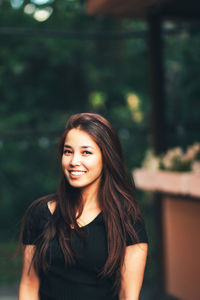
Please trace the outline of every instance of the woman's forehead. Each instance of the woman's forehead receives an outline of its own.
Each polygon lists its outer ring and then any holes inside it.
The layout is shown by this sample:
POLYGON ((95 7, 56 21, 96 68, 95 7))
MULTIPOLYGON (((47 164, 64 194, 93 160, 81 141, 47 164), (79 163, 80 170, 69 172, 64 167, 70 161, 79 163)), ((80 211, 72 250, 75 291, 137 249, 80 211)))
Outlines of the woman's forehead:
POLYGON ((67 145, 66 144, 70 146, 76 145, 77 146, 84 147, 89 146, 94 148, 98 147, 96 143, 92 137, 85 131, 77 128, 72 128, 67 134, 65 138, 65 143, 63 144, 67 145))

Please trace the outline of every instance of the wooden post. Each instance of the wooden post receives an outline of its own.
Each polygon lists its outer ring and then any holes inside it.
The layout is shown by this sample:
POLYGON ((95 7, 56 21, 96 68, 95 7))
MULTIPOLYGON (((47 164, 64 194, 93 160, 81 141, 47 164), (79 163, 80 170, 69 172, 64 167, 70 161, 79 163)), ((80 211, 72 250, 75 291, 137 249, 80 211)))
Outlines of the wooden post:
POLYGON ((155 153, 159 154, 166 150, 166 141, 165 114, 164 83, 163 60, 162 50, 163 50, 162 36, 161 27, 161 21, 159 16, 155 15, 151 15, 148 19, 149 31, 149 38, 148 42, 149 48, 149 76, 151 104, 151 117, 150 122, 151 130, 151 139, 152 147, 155 153))
MULTIPOLYGON (((163 47, 162 41, 161 22, 160 17, 156 15, 152 15, 148 18, 149 32, 149 38, 148 42, 149 48, 149 74, 151 109, 150 125, 151 133, 151 145, 155 154, 159 154, 165 151, 166 147, 165 110, 164 87, 163 57, 162 53, 163 47)), ((165 292, 165 279, 164 260, 165 250, 163 246, 163 223, 162 214, 163 198, 160 193, 155 193, 154 199, 155 219, 156 234, 157 238, 156 245, 156 250, 158 273, 157 272, 158 287, 159 285, 157 298, 161 300, 165 292)))

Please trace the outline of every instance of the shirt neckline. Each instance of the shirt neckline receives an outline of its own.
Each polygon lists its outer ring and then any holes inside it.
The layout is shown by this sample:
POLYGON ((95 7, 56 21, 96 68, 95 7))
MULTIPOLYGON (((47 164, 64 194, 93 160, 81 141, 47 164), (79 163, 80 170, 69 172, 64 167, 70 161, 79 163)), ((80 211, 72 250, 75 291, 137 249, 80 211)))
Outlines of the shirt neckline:
MULTIPOLYGON (((91 225, 96 222, 98 218, 102 215, 102 211, 101 211, 95 216, 97 217, 95 217, 88 223, 82 226, 79 226, 80 230, 81 229, 88 227, 90 225, 91 225)), ((74 228, 71 228, 71 230, 74 230, 74 228)))
MULTIPOLYGON (((95 223, 96 220, 102 215, 102 211, 100 211, 90 222, 85 225, 81 226, 78 227, 81 228, 85 228, 91 224, 95 223)), ((52 217, 54 214, 53 212, 52 214, 48 206, 48 204, 47 202, 46 209, 47 209, 50 216, 52 217)), ((71 228, 71 230, 74 230, 74 228, 71 228)))

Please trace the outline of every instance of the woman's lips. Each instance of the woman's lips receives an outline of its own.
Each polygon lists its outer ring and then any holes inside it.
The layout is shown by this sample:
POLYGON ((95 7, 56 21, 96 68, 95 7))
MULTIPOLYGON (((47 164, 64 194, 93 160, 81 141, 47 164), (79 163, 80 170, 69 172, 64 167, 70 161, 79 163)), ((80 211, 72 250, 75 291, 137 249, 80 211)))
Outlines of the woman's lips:
POLYGON ((69 171, 69 174, 71 178, 75 179, 81 177, 84 173, 85 175, 85 171, 69 171))

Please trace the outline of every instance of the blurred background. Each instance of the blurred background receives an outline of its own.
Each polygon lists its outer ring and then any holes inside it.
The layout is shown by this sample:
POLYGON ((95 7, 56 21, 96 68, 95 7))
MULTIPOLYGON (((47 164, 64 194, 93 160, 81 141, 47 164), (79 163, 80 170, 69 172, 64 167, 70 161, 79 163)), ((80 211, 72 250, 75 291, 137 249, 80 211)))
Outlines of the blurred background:
MULTIPOLYGON (((0 300, 17 299, 17 286, 19 282, 21 267, 21 259, 20 254, 15 260, 11 258, 17 244, 21 219, 28 205, 36 198, 56 191, 59 178, 59 167, 56 156, 57 144, 66 122, 71 114, 89 111, 103 114, 111 122, 118 132, 124 151, 126 162, 130 172, 141 166, 149 150, 158 157, 170 149, 179 147, 179 158, 188 146, 200 141, 200 15, 200 7, 197 1, 175 1, 149 0, 142 4, 136 0, 124 2, 107 0, 0 0, 0 147, 1 165, 0 182, 1 186, 0 217, 0 300)), ((194 296, 187 298, 166 291, 166 284, 163 266, 163 238, 160 228, 161 220, 160 194, 137 189, 137 194, 145 220, 150 240, 150 253, 145 275, 141 299, 168 299, 166 294, 172 294, 170 299, 197 300, 194 296)), ((168 168, 172 171, 190 171, 191 165, 181 169, 168 168)), ((194 198, 197 203, 200 194, 194 198)))

